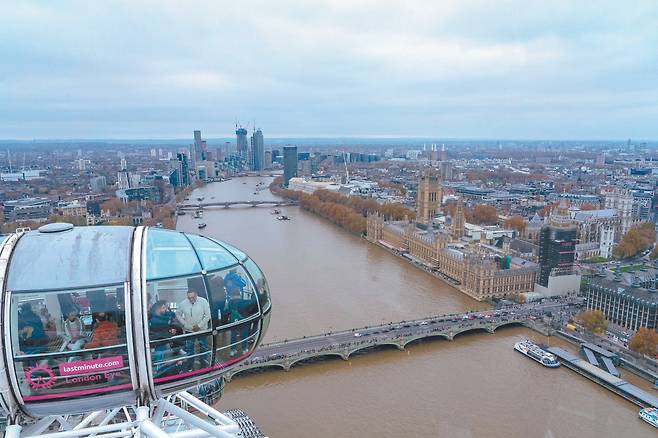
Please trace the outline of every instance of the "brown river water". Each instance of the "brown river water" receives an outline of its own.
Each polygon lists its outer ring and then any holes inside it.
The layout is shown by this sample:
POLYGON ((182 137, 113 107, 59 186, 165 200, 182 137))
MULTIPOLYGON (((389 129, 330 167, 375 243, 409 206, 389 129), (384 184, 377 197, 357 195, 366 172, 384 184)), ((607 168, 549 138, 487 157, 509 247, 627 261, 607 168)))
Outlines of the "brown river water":
MULTIPOLYGON (((353 357, 348 361, 335 359, 294 367, 288 372, 277 370, 239 377, 228 383, 218 409, 241 408, 251 416, 269 437, 515 437, 656 437, 656 429, 637 418, 638 407, 565 368, 547 369, 512 350, 515 341, 526 336, 547 343, 544 337, 525 328, 500 328, 495 334, 477 333, 458 335, 453 342, 440 339, 412 344, 404 351, 389 349, 353 357)), ((208 225, 201 233, 226 241, 249 253, 264 271, 272 291, 273 314, 265 342, 423 316, 487 308, 486 304, 476 302, 441 281, 389 253, 296 206, 280 208, 292 221, 277 221, 269 207, 233 207, 229 209, 206 209, 202 221, 208 225)), ((253 195, 257 182, 268 184, 272 179, 252 177, 217 183, 195 190, 193 197, 205 196, 204 202, 276 199, 267 189, 253 195)), ((178 230, 198 233, 197 221, 189 214, 178 218, 178 230)), ((627 372, 622 376, 649 391, 649 385, 627 372)), ((551 337, 550 343, 576 351, 569 344, 551 337)))

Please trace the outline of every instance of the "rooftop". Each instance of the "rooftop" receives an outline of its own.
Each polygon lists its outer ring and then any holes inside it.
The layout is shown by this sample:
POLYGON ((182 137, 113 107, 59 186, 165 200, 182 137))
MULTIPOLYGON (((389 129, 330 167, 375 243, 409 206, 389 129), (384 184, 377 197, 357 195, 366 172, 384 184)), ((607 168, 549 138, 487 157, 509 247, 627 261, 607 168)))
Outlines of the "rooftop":
POLYGON ((591 284, 605 288, 614 293, 619 295, 628 297, 635 300, 644 302, 648 304, 658 305, 658 292, 654 292, 644 288, 634 287, 627 282, 628 278, 624 277, 623 281, 616 281, 611 278, 594 278, 591 280, 591 284))

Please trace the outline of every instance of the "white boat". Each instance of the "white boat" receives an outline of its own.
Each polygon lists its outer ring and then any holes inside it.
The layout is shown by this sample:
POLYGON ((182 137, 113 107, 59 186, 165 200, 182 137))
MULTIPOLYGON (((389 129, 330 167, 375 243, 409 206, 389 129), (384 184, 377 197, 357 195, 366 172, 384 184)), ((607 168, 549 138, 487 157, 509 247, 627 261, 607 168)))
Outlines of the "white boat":
POLYGON ((528 340, 516 342, 513 348, 519 352, 547 367, 552 368, 556 368, 560 366, 560 363, 554 355, 540 348, 539 346, 528 340))
POLYGON ((655 427, 658 427, 658 409, 654 408, 644 408, 640 410, 638 415, 641 419, 655 427))

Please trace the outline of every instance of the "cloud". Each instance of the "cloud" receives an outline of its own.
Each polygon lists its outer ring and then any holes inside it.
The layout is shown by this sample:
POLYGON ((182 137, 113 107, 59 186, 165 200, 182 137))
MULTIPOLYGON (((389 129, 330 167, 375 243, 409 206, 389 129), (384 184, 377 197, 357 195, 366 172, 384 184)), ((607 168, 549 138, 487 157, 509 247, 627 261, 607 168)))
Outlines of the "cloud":
POLYGON ((463 137, 599 138, 612 137, 658 138, 656 105, 658 94, 658 5, 648 0, 621 7, 618 2, 576 3, 572 2, 398 1, 385 0, 296 2, 150 1, 67 2, 47 3, 26 1, 4 6, 0 19, 0 121, 0 137, 140 137, 185 136, 196 127, 211 135, 228 136, 234 118, 259 121, 266 135, 417 135, 463 137))

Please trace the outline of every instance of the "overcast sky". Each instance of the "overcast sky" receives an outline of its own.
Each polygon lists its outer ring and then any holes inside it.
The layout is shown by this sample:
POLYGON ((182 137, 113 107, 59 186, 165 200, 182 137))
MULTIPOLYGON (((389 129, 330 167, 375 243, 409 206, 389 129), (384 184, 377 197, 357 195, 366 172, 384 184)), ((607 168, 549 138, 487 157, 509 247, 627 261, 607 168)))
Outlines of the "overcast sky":
POLYGON ((207 137, 231 137, 236 119, 262 127, 265 136, 410 136, 448 138, 658 139, 658 2, 520 1, 342 1, 90 1, 31 2, 22 0, 0 4, 0 138, 186 138, 197 128, 207 137))

